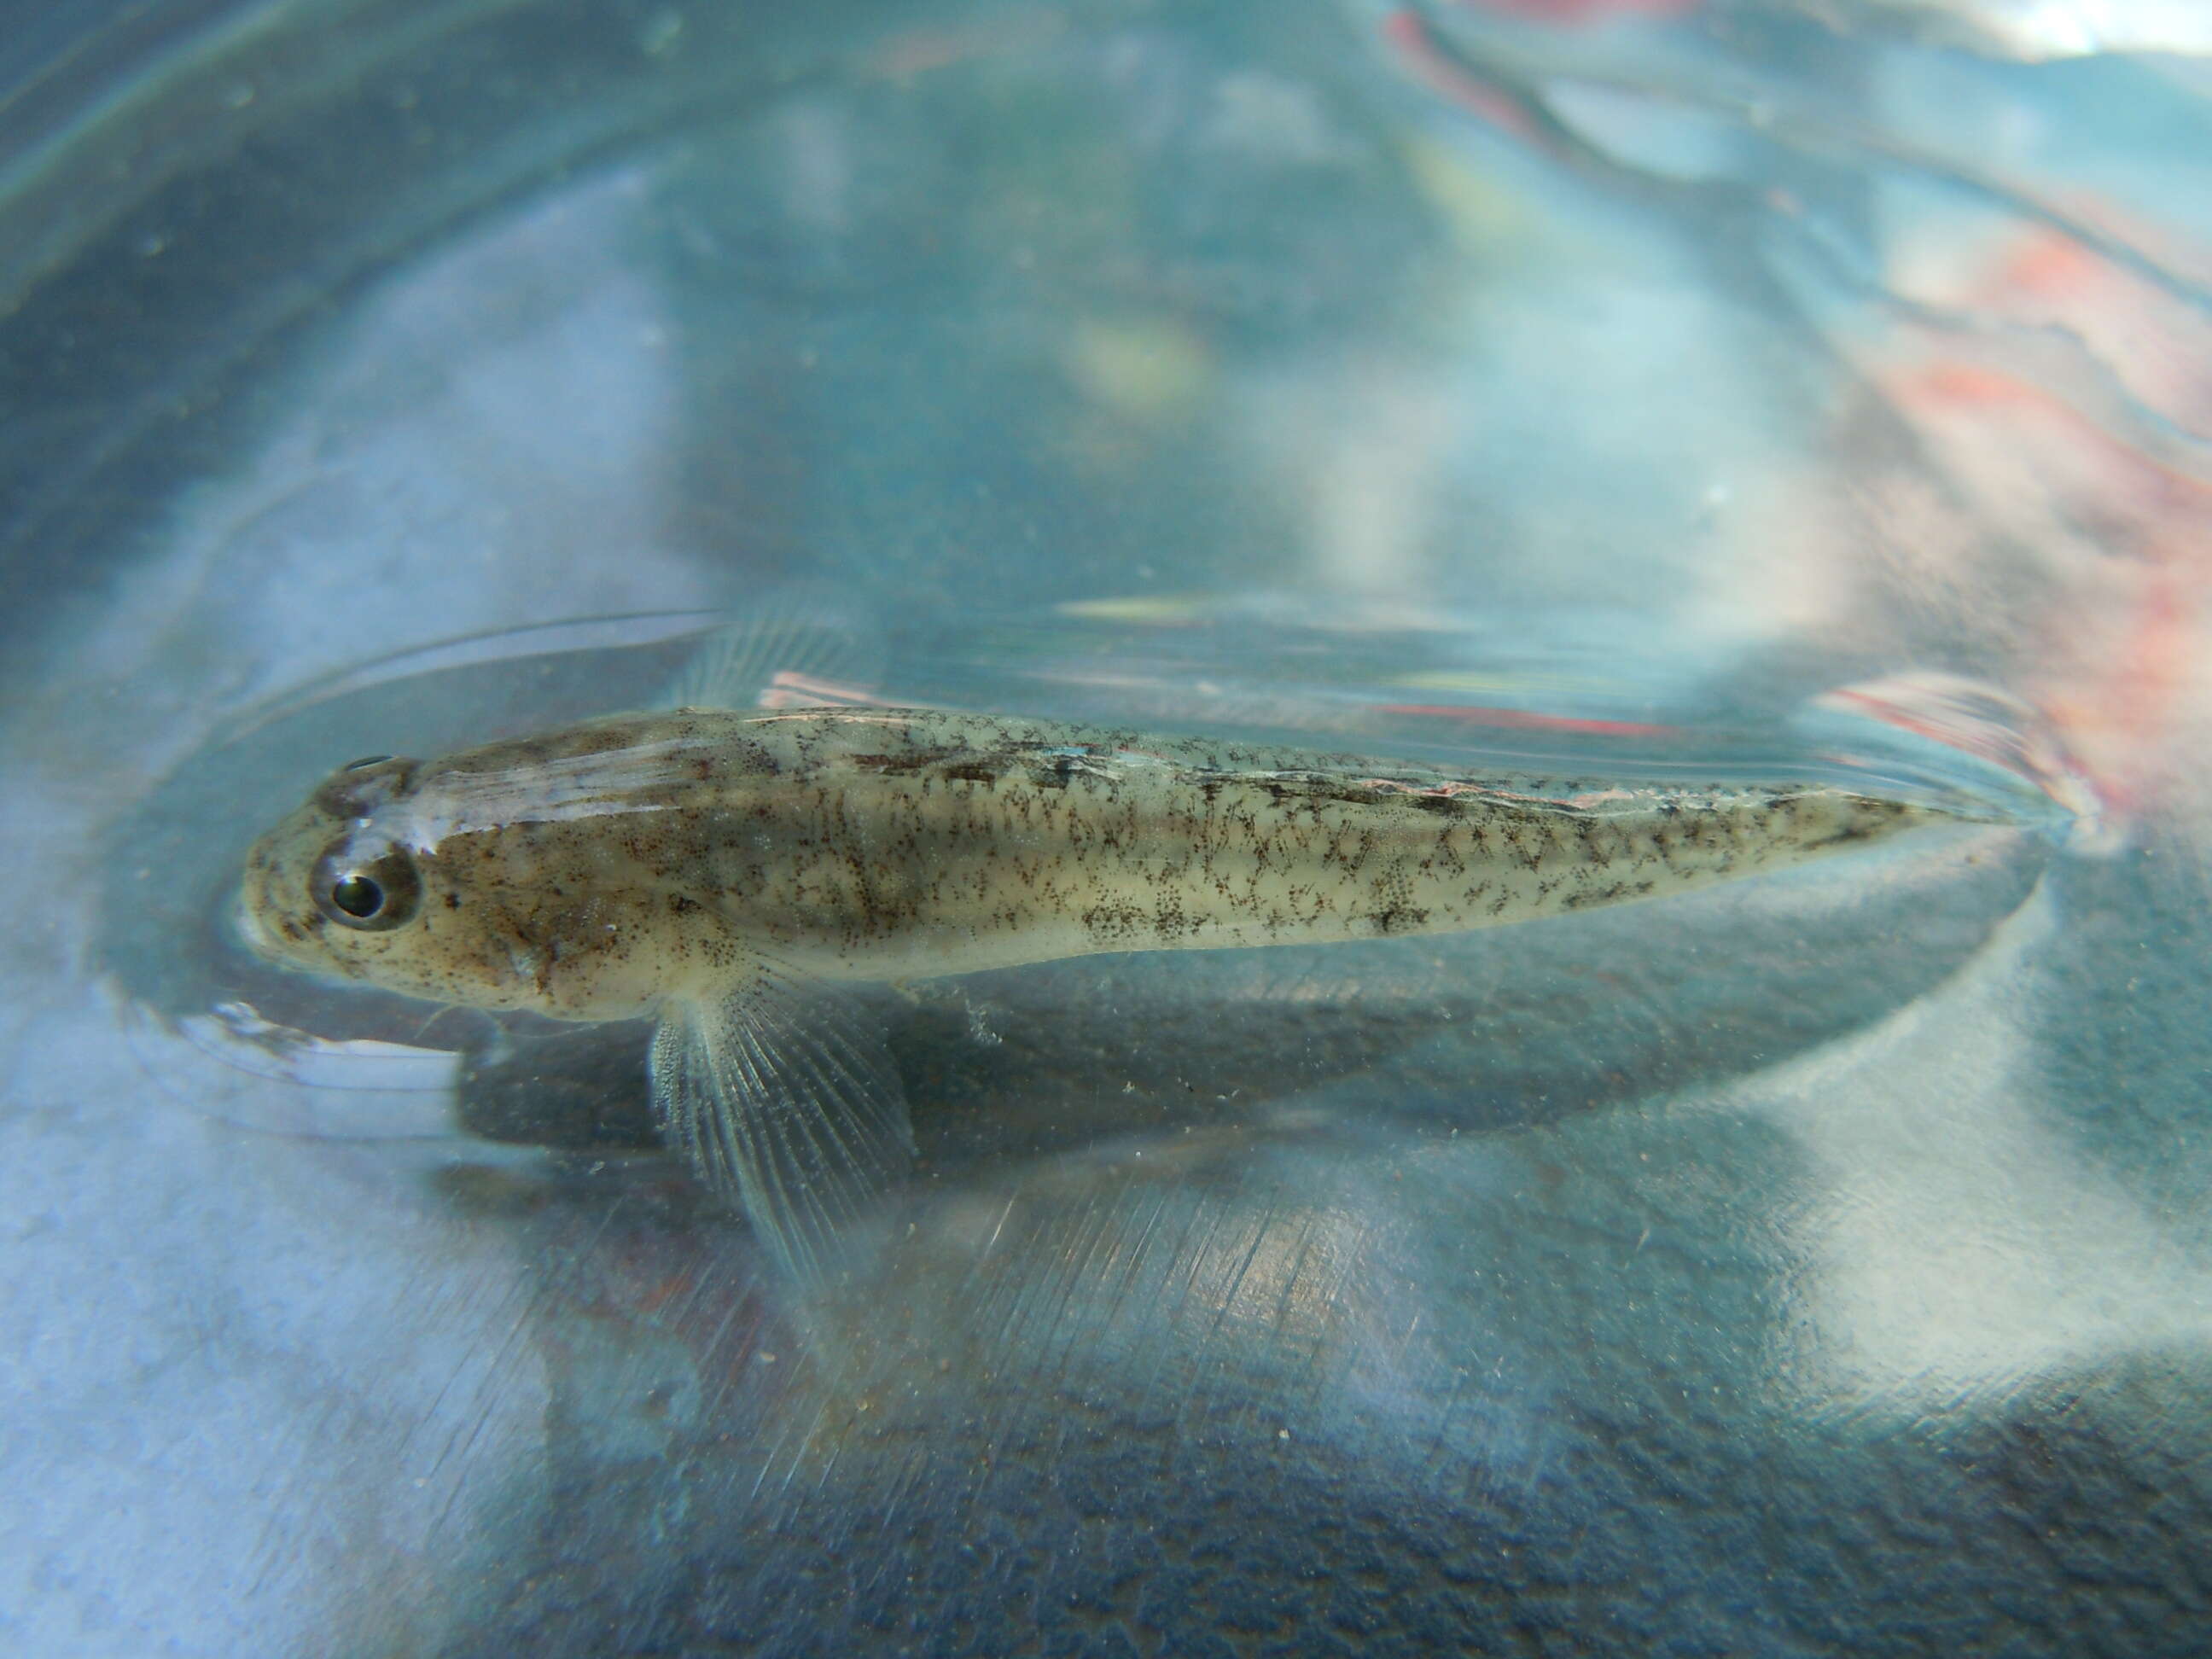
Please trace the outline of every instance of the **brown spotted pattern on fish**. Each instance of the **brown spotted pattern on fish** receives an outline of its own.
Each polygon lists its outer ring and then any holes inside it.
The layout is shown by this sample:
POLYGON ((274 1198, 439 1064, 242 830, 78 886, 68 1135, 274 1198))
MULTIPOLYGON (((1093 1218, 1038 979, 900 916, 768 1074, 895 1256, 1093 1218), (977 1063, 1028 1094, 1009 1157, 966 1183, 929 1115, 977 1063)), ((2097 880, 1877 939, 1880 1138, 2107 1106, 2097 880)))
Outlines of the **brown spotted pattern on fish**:
POLYGON ((252 850, 244 883, 246 928, 261 949, 288 963, 437 1000, 586 1020, 657 1016, 654 1082, 669 1134, 705 1179, 744 1204, 781 1260, 804 1276, 821 1272, 830 1244, 902 1165, 905 1117, 878 1039, 832 981, 908 980, 1110 951, 1255 947, 1460 931, 1668 895, 1787 866, 1955 816, 1939 808, 1817 786, 1624 788, 1572 779, 1475 778, 1355 757, 939 711, 841 708, 746 712, 691 708, 612 717, 422 763, 377 757, 340 771, 252 850))

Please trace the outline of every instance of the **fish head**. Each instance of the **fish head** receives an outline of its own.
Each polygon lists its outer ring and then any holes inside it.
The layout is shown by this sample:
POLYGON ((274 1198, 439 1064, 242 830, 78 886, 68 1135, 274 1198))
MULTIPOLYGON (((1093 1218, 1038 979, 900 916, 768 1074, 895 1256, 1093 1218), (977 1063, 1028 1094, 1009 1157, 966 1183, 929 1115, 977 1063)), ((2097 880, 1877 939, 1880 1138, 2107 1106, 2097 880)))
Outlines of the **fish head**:
POLYGON ((260 955, 303 970, 405 989, 406 965, 415 955, 404 933, 422 914, 424 894, 421 862, 392 830, 390 805, 404 793, 416 763, 381 755, 352 762, 332 775, 301 805, 254 843, 246 860, 238 918, 245 939, 260 955))
MULTIPOLYGON (((731 957, 718 913, 703 905, 672 906, 649 874, 593 829, 603 822, 553 802, 561 757, 538 744, 490 745, 431 763, 375 756, 343 766, 251 848, 237 911, 240 932, 258 953, 293 969, 430 1000, 491 1011, 523 1010, 566 1020, 627 1018, 650 1013, 687 971, 708 971, 731 957)), ((605 745, 597 727, 586 729, 589 762, 605 745)))
POLYGON ((489 1008, 532 1007, 543 1003, 531 975, 518 965, 516 925, 496 890, 469 877, 452 849, 422 844, 410 793, 421 765, 400 757, 369 757, 343 766, 252 847, 246 858, 237 916, 240 933, 257 953, 295 969, 442 1002, 489 1008))

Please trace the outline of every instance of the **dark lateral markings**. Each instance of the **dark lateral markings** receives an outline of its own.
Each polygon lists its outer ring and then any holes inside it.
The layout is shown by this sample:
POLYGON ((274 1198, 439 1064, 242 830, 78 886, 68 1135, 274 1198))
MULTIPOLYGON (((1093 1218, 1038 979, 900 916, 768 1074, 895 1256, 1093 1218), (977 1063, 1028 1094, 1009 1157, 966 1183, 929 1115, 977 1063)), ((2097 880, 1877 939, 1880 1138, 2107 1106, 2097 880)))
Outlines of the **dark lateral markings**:
POLYGON ((1592 815, 1570 800, 1528 792, 1533 788, 1557 788, 1566 794, 1596 786, 1571 781, 1514 780, 1511 786, 1434 775, 1358 777, 1322 771, 1279 771, 1179 763, 1174 756, 1093 742, 1076 746, 1048 738, 984 747, 965 744, 919 744, 908 750, 849 755, 845 763, 881 776, 913 776, 932 773, 945 781, 995 788, 1014 778, 1040 788, 1065 788, 1080 777, 1116 781, 1118 762, 1134 761, 1166 767, 1166 776, 1153 776, 1194 790, 1210 805, 1226 787, 1257 789, 1276 805, 1345 805, 1366 808, 1404 808, 1452 818, 1507 801, 1552 816, 1581 819, 1592 815))

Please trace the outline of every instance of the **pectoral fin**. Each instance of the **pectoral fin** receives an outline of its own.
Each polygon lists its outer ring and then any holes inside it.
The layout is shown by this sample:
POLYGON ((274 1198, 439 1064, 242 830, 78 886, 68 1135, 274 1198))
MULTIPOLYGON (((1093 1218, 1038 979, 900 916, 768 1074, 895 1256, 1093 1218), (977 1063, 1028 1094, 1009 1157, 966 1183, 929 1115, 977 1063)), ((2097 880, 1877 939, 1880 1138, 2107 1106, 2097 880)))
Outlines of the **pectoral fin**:
POLYGON ((707 997, 671 1002, 654 1036, 651 1066, 654 1097, 665 1142, 711 1190, 743 1208, 768 1251, 800 1283, 823 1283, 862 1223, 911 1167, 911 1133, 901 1087, 878 1031, 851 997, 776 964, 757 964, 745 978, 707 997))

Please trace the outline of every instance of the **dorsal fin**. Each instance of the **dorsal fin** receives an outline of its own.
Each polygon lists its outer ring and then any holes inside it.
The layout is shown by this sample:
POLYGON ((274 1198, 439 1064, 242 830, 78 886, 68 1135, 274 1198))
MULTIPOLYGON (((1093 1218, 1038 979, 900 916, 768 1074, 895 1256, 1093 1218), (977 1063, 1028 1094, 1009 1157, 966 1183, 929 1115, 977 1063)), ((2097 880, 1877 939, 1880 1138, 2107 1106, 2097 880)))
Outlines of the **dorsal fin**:
POLYGON ((659 701, 666 708, 738 708, 875 704, 883 654, 872 629, 823 597, 805 589, 770 596, 705 637, 659 701))

